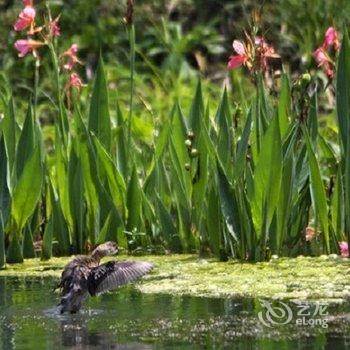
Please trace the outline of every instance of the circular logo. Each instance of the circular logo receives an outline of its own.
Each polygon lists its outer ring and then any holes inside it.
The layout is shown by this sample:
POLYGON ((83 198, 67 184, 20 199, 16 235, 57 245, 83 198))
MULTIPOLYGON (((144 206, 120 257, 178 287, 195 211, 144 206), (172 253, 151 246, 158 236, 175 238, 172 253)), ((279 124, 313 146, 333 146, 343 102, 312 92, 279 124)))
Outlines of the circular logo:
POLYGON ((258 313, 259 320, 266 326, 270 328, 275 325, 285 325, 291 322, 293 315, 292 309, 288 305, 281 301, 277 302, 276 306, 271 304, 273 303, 266 301, 262 301, 262 305, 264 308, 264 310, 258 313))

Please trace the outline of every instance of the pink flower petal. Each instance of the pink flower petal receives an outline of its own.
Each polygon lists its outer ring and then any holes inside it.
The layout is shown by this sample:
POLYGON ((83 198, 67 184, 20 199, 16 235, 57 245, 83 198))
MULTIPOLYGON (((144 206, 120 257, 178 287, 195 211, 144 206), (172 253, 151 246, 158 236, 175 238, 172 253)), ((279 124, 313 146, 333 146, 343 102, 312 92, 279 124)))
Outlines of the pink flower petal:
POLYGON ((338 47, 340 46, 338 37, 339 37, 338 33, 334 27, 329 27, 326 32, 325 35, 325 37, 323 45, 326 49, 328 49, 333 46, 336 49, 340 48, 338 47))
POLYGON ((83 86, 81 79, 77 73, 73 73, 70 75, 69 82, 69 86, 72 87, 79 89, 83 86))
POLYGON ((57 37, 60 36, 60 27, 57 19, 54 20, 49 22, 49 24, 48 24, 50 32, 53 37, 57 37))
POLYGON ((13 28, 17 31, 21 31, 31 26, 35 19, 36 13, 35 9, 33 7, 29 6, 28 6, 24 8, 19 15, 18 19, 15 24, 13 28))
POLYGON ((30 52, 37 49, 42 46, 44 45, 44 43, 37 41, 29 39, 27 40, 21 39, 23 40, 17 40, 14 45, 17 51, 18 51, 18 55, 19 57, 23 57, 27 55, 30 52))
POLYGON ((240 55, 234 55, 236 56, 231 56, 229 61, 228 64, 228 69, 233 70, 231 69, 235 69, 241 66, 246 60, 246 56, 240 55))
POLYGON ((67 51, 63 53, 63 56, 67 57, 67 62, 64 66, 65 69, 68 70, 72 70, 72 69, 76 63, 80 63, 79 62, 77 55, 78 51, 78 46, 77 44, 73 44, 67 51))
POLYGON ((344 241, 340 241, 342 242, 339 242, 339 246, 341 253, 342 256, 345 257, 349 257, 349 254, 348 243, 344 241))
POLYGON ((246 52, 244 44, 241 41, 235 40, 233 42, 233 48, 238 55, 246 55, 246 52))
POLYGON ((313 53, 313 56, 316 61, 318 64, 319 65, 324 65, 329 63, 330 61, 330 60, 323 47, 319 47, 321 48, 317 48, 313 53))
POLYGON ((17 40, 14 45, 18 52, 19 52, 18 56, 20 57, 24 57, 29 51, 30 53, 30 46, 28 42, 28 40, 17 40))

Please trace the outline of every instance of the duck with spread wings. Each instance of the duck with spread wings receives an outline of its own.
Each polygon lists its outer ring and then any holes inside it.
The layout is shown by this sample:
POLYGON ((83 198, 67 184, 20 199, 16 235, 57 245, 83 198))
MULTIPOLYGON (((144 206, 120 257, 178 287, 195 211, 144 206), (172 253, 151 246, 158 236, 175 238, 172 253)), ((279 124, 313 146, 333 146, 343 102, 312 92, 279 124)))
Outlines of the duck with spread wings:
POLYGON ((100 245, 88 256, 78 256, 65 266, 58 288, 61 290, 61 299, 59 305, 60 313, 68 312, 75 313, 80 310, 82 304, 89 295, 93 296, 102 294, 106 292, 117 288, 128 283, 136 280, 151 271, 153 267, 152 263, 140 261, 122 261, 124 262, 110 261, 100 265, 100 261, 103 257, 116 254, 118 250, 117 245, 113 242, 107 242, 100 245))

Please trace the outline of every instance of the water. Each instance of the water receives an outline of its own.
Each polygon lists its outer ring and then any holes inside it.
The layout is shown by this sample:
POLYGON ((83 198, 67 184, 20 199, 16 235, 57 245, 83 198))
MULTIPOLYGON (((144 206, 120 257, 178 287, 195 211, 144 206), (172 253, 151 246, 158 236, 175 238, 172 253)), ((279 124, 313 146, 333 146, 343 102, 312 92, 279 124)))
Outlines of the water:
MULTIPOLYGON (((292 321, 285 325, 264 326, 259 320, 258 313, 262 308, 260 301, 248 299, 222 299, 187 297, 177 297, 165 295, 150 295, 142 294, 131 287, 121 289, 117 292, 90 299, 78 315, 59 315, 55 307, 59 298, 51 291, 56 280, 45 278, 29 278, 25 279, 0 277, 0 349, 8 350, 13 349, 268 349, 350 349, 350 318, 349 308, 346 304, 328 306, 329 316, 325 317, 328 327, 304 325, 298 326, 292 321)), ((290 304, 294 313, 296 309, 295 304, 290 304)))

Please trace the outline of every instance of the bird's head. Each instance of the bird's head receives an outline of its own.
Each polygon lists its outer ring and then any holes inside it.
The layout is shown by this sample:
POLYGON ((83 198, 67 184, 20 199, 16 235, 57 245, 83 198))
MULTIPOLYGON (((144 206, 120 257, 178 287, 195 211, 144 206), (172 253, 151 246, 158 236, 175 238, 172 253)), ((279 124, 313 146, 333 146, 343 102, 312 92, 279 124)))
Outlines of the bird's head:
POLYGON ((96 247, 92 253, 92 256, 97 258, 101 258, 107 256, 113 255, 117 253, 118 252, 118 248, 116 243, 111 241, 99 245, 97 248, 96 247))

